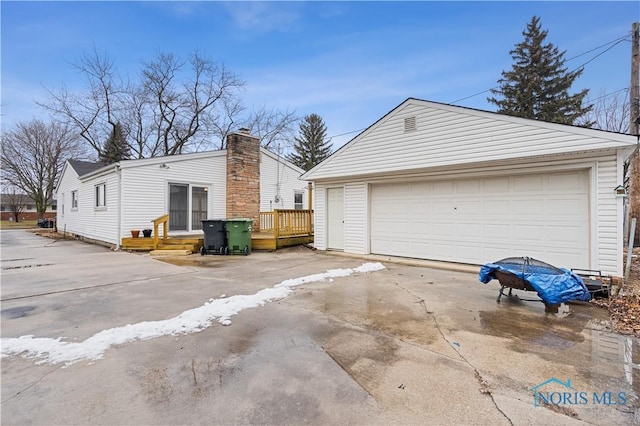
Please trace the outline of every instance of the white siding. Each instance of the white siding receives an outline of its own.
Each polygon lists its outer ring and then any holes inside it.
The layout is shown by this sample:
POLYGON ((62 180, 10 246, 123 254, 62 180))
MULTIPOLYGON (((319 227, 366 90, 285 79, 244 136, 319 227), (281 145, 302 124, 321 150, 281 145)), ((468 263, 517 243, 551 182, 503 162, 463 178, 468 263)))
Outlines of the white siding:
MULTIPOLYGON (((118 213, 119 206, 118 199, 118 177, 113 169, 108 173, 81 180, 78 192, 78 204, 77 219, 78 231, 74 232, 87 238, 103 241, 113 244, 119 244, 117 233, 118 213), (96 201, 95 186, 104 183, 106 187, 106 206, 97 208, 95 205, 96 201)), ((65 197, 65 214, 70 205, 71 199, 70 195, 65 197)))
POLYGON ((327 187, 318 183, 314 187, 313 203, 314 205, 314 247, 321 250, 327 250, 327 245, 326 234, 327 230, 326 223, 326 193, 327 187))
POLYGON ((294 209, 294 194, 297 190, 303 194, 303 208, 308 209, 307 182, 298 179, 303 172, 303 170, 292 167, 288 162, 263 149, 261 153, 260 172, 260 211, 267 212, 276 209, 294 209))
POLYGON ((367 195, 367 185, 363 182, 344 185, 345 213, 345 252, 352 253, 363 254, 367 252, 368 231, 367 220, 367 195))
POLYGON ((384 173, 418 171, 430 168, 523 158, 533 158, 538 156, 635 145, 634 137, 606 132, 534 121, 487 112, 411 99, 399 106, 303 177, 312 180, 384 173), (405 132, 405 119, 416 118, 416 130, 405 132))
POLYGON ((226 217, 226 158, 223 154, 200 158, 191 158, 183 160, 178 157, 174 159, 166 159, 167 168, 161 168, 157 162, 122 168, 122 199, 123 203, 121 232, 123 237, 129 237, 131 229, 139 229, 152 228, 152 220, 168 212, 169 183, 189 184, 208 188, 208 219, 218 219, 226 217))
POLYGON ((594 269, 599 269, 618 276, 622 276, 621 252, 619 249, 618 232, 623 223, 619 219, 619 211, 622 207, 616 198, 614 188, 621 183, 617 181, 616 155, 614 153, 606 157, 601 158, 598 162, 597 169, 596 210, 595 214, 597 219, 596 232, 596 240, 598 256, 597 265, 594 269))
POLYGON ((59 230, 79 234, 80 226, 79 222, 80 220, 78 210, 71 210, 71 192, 77 190, 80 185, 77 174, 73 168, 67 163, 64 168, 62 175, 56 189, 57 209, 57 226, 59 230))

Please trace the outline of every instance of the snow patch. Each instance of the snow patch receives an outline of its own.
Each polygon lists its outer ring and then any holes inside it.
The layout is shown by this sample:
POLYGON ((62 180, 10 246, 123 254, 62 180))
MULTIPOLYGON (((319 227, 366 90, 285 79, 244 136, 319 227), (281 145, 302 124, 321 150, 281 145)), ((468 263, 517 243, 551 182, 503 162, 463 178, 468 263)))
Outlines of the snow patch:
POLYGON ((356 268, 326 270, 326 272, 285 280, 271 288, 266 288, 251 295, 238 295, 227 297, 221 295, 219 299, 211 299, 203 305, 186 311, 175 317, 165 320, 140 322, 101 331, 81 342, 64 341, 60 338, 44 338, 27 335, 16 338, 1 338, 1 358, 16 355, 21 355, 26 358, 39 358, 38 364, 52 364, 63 363, 70 365, 83 360, 96 360, 102 358, 105 351, 111 347, 139 340, 146 340, 169 335, 181 335, 199 332, 209 327, 216 321, 225 326, 231 325, 231 317, 238 314, 243 310, 260 306, 272 301, 284 298, 291 293, 293 288, 305 284, 347 276, 357 273, 366 273, 378 271, 386 268, 380 263, 366 263, 356 268))

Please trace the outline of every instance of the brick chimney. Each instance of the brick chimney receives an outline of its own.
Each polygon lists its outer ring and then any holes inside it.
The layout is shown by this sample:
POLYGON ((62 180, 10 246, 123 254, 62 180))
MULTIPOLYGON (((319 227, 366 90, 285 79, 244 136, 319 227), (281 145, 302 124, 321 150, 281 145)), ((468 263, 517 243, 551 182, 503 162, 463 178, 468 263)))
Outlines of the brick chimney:
POLYGON ((253 220, 253 230, 259 230, 260 194, 260 139, 250 135, 249 130, 243 128, 236 133, 232 133, 227 136, 227 159, 226 218, 245 218, 253 220))

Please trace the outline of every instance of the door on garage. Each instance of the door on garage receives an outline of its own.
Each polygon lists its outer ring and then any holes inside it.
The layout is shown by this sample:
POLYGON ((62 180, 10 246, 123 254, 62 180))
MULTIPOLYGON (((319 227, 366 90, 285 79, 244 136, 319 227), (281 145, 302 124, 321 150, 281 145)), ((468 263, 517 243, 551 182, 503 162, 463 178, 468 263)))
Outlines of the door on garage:
POLYGON ((590 268, 589 174, 587 170, 464 179, 405 182, 370 185, 370 241, 371 253, 476 264, 481 264, 513 256, 529 256, 561 267, 572 268, 590 268))
POLYGON ((327 188, 327 248, 334 250, 344 250, 344 191, 342 187, 327 188))

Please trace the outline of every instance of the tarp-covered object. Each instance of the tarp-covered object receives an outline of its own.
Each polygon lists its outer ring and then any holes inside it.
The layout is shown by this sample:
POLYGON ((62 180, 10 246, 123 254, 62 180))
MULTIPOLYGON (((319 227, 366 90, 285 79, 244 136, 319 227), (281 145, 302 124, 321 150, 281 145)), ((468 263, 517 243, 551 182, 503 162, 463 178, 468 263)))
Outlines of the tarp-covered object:
POLYGON ((510 260, 515 258, 511 258, 493 263, 487 263, 480 268, 479 281, 485 284, 496 278, 495 271, 506 272, 526 281, 535 289, 539 296, 546 304, 555 305, 576 300, 589 301, 591 296, 581 277, 564 268, 557 268, 534 259, 524 258, 519 259, 520 264, 510 260))

